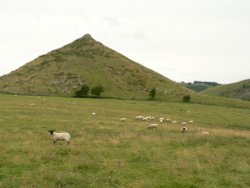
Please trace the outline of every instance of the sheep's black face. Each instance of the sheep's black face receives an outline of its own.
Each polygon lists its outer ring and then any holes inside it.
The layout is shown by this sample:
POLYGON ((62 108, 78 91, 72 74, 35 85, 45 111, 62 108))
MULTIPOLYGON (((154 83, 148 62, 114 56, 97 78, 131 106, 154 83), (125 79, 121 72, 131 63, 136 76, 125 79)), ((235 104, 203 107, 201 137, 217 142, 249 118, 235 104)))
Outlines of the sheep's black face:
POLYGON ((48 132, 52 135, 54 131, 55 133, 55 130, 54 130, 49 130, 48 132))

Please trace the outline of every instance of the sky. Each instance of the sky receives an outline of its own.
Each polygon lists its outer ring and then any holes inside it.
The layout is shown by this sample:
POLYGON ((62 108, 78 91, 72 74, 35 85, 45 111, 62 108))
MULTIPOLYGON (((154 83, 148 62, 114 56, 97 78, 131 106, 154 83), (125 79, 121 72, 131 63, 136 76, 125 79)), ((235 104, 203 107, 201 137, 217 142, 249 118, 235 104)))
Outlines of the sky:
POLYGON ((129 0, 124 1, 114 0, 12 0, 0 1, 0 76, 5 75, 40 56, 70 43, 88 33, 96 40, 117 51, 136 62, 141 64, 161 74, 174 81, 181 82, 181 81, 190 82, 197 80, 202 81, 215 81, 223 84, 235 82, 250 78, 250 0, 244 0, 129 0))

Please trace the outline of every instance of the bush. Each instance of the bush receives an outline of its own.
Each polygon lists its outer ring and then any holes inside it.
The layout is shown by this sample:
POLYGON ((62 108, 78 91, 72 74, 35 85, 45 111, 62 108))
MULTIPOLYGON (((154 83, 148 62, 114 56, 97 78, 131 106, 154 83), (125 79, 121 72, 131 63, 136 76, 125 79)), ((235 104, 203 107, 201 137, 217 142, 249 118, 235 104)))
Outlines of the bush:
POLYGON ((191 96, 189 95, 185 95, 184 97, 183 95, 182 101, 185 102, 190 102, 191 98, 191 96))
POLYGON ((156 94, 156 88, 152 88, 149 92, 149 95, 150 99, 154 100, 153 99, 155 98, 156 94))
POLYGON ((93 87, 91 90, 91 94, 96 96, 99 97, 100 97, 101 93, 105 92, 104 91, 104 89, 101 85, 99 86, 93 87))
POLYGON ((88 95, 89 90, 89 86, 86 84, 82 86, 81 87, 81 88, 75 92, 75 97, 87 97, 88 95))

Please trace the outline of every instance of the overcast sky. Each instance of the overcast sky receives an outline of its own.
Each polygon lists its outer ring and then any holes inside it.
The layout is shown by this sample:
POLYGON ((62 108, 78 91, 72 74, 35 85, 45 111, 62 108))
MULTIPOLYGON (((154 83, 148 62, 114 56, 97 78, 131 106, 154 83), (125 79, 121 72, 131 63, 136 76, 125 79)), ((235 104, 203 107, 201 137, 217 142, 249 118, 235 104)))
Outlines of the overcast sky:
POLYGON ((244 0, 128 0, 124 1, 112 0, 1 0, 0 6, 0 76, 9 73, 39 56, 57 48, 61 47, 81 37, 87 33, 91 34, 93 38, 107 46, 121 53, 131 59, 175 81, 215 81, 221 83, 230 83, 250 78, 250 0, 244 0))

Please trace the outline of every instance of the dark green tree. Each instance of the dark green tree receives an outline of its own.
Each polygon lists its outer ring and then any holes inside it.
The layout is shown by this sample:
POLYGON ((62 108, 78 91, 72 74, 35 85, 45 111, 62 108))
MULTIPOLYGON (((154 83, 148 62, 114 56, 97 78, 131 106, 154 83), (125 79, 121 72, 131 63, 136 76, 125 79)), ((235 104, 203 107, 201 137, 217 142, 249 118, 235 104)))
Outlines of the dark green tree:
POLYGON ((191 96, 189 95, 185 95, 184 97, 183 95, 182 101, 185 102, 190 102, 191 98, 191 96))
POLYGON ((104 89, 101 85, 99 86, 93 87, 91 90, 91 94, 96 96, 99 97, 100 97, 101 93, 105 92, 104 91, 104 89))
POLYGON ((155 99, 156 93, 156 88, 152 88, 149 92, 149 96, 151 100, 155 99))
POLYGON ((75 92, 75 97, 87 97, 88 95, 89 90, 89 86, 87 84, 83 84, 85 85, 82 85, 80 89, 75 92))

